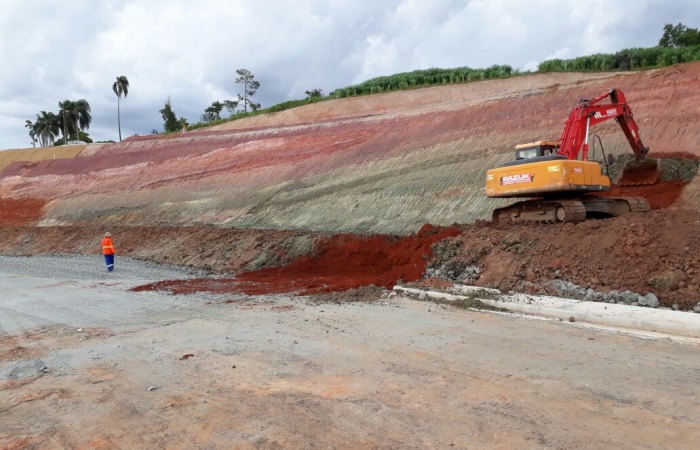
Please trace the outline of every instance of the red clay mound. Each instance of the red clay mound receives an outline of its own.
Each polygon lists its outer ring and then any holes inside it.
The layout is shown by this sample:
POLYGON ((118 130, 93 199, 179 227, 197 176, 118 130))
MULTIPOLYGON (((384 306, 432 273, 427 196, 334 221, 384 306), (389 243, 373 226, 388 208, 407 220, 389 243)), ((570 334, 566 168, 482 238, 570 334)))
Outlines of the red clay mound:
POLYGON ((436 228, 426 224, 415 236, 403 237, 381 235, 369 236, 337 235, 318 245, 317 256, 300 258, 286 266, 264 269, 240 274, 236 279, 208 279, 174 280, 159 282, 134 288, 133 291, 166 290, 178 294, 201 292, 224 293, 243 293, 251 295, 294 292, 303 295, 346 290, 371 285, 392 288, 400 279, 406 282, 419 280, 423 275, 426 264, 432 255, 431 245, 445 238, 458 236, 459 228, 436 228))
POLYGON ((698 168, 698 157, 688 153, 676 152, 674 153, 665 153, 661 156, 655 154, 645 161, 639 162, 633 160, 625 164, 625 169, 621 178, 617 184, 612 186, 610 191, 597 194, 602 196, 627 197, 643 197, 649 202, 651 209, 656 210, 671 207, 679 199, 685 186, 696 176, 698 168))
POLYGON ((648 201, 652 210, 656 210, 666 208, 674 204, 680 196, 684 187, 689 183, 682 180, 673 180, 671 181, 659 182, 652 185, 626 186, 612 186, 611 190, 597 195, 612 197, 643 197, 648 201))

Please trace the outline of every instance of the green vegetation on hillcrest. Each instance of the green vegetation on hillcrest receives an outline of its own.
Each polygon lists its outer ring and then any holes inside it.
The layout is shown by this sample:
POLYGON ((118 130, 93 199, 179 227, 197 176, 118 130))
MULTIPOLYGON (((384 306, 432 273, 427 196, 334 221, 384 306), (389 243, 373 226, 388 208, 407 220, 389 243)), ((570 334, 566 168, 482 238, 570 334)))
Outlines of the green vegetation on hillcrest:
POLYGON ((669 66, 674 64, 691 62, 700 60, 700 45, 683 47, 661 47, 625 49, 613 54, 598 54, 566 60, 556 59, 544 61, 538 67, 538 73, 555 72, 598 72, 644 70, 669 66))
MULTIPOLYGON (((667 24, 657 46, 649 48, 631 48, 608 54, 598 54, 570 59, 554 59, 542 61, 535 72, 515 69, 508 65, 496 65, 483 69, 460 67, 449 69, 433 68, 377 77, 356 85, 335 89, 325 97, 322 90, 318 88, 306 91, 307 98, 300 100, 291 100, 263 109, 252 99, 260 85, 248 69, 236 70, 238 77, 235 82, 243 86, 243 95, 238 94, 238 100, 215 101, 206 108, 198 123, 189 124, 186 118, 175 116, 169 96, 160 112, 163 119, 165 133, 179 132, 212 126, 252 116, 283 111, 319 101, 435 86, 506 78, 534 73, 561 72, 600 72, 645 70, 700 60, 700 32, 680 23, 676 25, 667 24), (221 119, 220 114, 225 107, 230 113, 230 117, 221 119)), ((67 100, 59 103, 58 113, 42 111, 33 123, 30 119, 25 121, 33 146, 63 145, 65 141, 73 140, 90 142, 89 136, 83 131, 89 129, 91 121, 90 106, 85 99, 75 101, 67 100), (64 137, 56 142, 61 133, 64 137)), ((121 141, 120 99, 127 96, 129 87, 128 78, 119 75, 112 87, 118 101, 118 132, 121 141)))
POLYGON ((359 84, 336 89, 325 96, 319 95, 321 90, 306 91, 308 98, 301 100, 293 100, 281 103, 268 108, 234 114, 229 118, 188 125, 189 130, 215 125, 255 115, 278 112, 315 102, 356 96, 369 95, 393 91, 460 83, 506 78, 534 73, 563 72, 600 72, 646 70, 696 61, 700 61, 700 31, 680 24, 674 25, 666 24, 658 45, 650 48, 636 48, 626 49, 610 54, 598 54, 570 59, 555 59, 543 61, 535 72, 518 70, 506 65, 495 65, 485 69, 475 69, 464 67, 449 69, 433 68, 402 73, 374 78, 359 84))

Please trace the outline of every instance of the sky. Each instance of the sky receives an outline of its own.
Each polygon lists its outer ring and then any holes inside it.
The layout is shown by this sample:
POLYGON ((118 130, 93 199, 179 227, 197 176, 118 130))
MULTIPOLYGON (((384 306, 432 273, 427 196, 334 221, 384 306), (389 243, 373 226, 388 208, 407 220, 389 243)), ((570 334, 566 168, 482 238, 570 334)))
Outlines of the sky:
POLYGON ((160 111, 169 97, 175 114, 195 124, 212 101, 235 100, 243 87, 235 82, 238 69, 248 69, 261 85, 253 99, 265 108, 285 101, 304 99, 308 90, 321 89, 324 94, 376 77, 420 69, 464 67, 485 68, 498 63, 522 70, 535 70, 542 60, 616 52, 624 48, 656 46, 666 23, 681 23, 692 28, 700 28, 700 2, 694 0, 183 0, 0 0, 0 149, 32 147, 25 120, 35 120, 39 111, 59 112, 58 101, 85 99, 90 103, 92 118, 89 134, 94 141, 118 140, 117 97, 111 88, 118 75, 129 78, 129 95, 121 98, 122 138, 164 130, 160 111))

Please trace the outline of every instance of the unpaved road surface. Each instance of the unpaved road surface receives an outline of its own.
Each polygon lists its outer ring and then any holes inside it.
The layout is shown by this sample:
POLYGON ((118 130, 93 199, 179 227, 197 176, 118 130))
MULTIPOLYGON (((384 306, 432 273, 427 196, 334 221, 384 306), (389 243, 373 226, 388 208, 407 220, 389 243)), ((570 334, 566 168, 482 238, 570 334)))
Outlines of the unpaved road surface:
POLYGON ((95 257, 0 258, 0 401, 0 448, 159 448, 324 449, 567 448, 692 449, 700 439, 700 348, 697 344, 648 339, 581 327, 574 323, 536 320, 507 315, 472 311, 396 297, 373 302, 319 303, 313 297, 265 296, 174 296, 158 292, 127 292, 128 288, 146 279, 186 277, 191 274, 172 268, 161 268, 122 258, 117 272, 105 274, 95 257))

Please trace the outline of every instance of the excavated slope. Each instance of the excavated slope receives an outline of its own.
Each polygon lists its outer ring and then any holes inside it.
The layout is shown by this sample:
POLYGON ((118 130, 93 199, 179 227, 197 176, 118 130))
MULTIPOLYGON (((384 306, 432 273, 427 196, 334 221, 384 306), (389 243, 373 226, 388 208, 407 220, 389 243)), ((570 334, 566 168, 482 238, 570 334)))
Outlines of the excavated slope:
MULTIPOLYGON (((0 151, 0 171, 16 161, 37 162, 49 159, 55 159, 72 158, 77 156, 85 149, 86 145, 82 145, 55 146, 44 148, 41 147, 29 149, 15 149, 0 151)), ((102 144, 94 144, 98 146, 102 144)))
MULTIPOLYGON (((411 234, 427 223, 445 225, 489 218, 491 210, 504 202, 485 198, 483 186, 486 170, 511 159, 514 144, 546 138, 557 139, 570 109, 582 98, 590 98, 613 87, 623 90, 632 106, 644 141, 656 156, 676 154, 700 155, 700 126, 700 62, 637 73, 527 75, 516 78, 388 93, 374 96, 326 101, 279 113, 230 122, 207 130, 161 136, 134 137, 117 144, 87 146, 74 157, 70 154, 53 156, 54 149, 13 151, 14 162, 6 164, 0 175, 0 225, 81 226, 127 225, 132 226, 188 226, 211 225, 225 227, 367 233, 411 234), (42 162, 25 163, 41 151, 46 151, 42 162)), ((615 123, 607 123, 592 130, 600 135, 608 153, 630 154, 625 138, 615 123)), ((680 198, 691 208, 700 210, 700 189, 696 180, 684 187, 680 198)))

